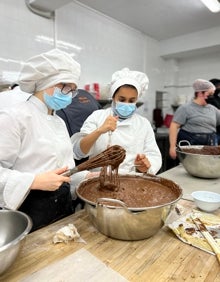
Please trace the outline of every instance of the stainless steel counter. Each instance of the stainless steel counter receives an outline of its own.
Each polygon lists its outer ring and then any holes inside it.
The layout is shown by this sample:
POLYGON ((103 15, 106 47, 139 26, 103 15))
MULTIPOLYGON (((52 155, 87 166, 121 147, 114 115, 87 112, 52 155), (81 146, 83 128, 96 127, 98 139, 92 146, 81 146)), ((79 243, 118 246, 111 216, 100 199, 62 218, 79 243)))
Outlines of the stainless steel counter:
POLYGON ((182 165, 181 164, 160 174, 158 175, 160 176, 171 180, 177 183, 183 190, 183 199, 192 200, 192 198, 190 194, 194 191, 203 190, 207 190, 212 191, 218 193, 220 193, 220 178, 214 179, 205 179, 192 176, 186 172, 186 171, 182 165))

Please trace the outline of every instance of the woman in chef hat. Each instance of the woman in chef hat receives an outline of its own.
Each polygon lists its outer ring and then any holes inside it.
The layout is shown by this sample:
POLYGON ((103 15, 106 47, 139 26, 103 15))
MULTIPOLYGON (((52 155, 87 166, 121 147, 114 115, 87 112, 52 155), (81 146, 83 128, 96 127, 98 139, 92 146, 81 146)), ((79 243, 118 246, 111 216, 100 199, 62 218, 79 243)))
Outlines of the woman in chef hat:
POLYGON ((72 178, 61 175, 69 168, 75 167, 73 159, 73 155, 71 142, 64 121, 56 115, 55 111, 66 107, 72 102, 72 98, 77 94, 77 87, 80 75, 80 65, 68 54, 57 49, 54 49, 50 51, 36 56, 29 59, 23 66, 20 74, 19 83, 21 90, 32 94, 28 100, 14 107, 0 112, 0 127, 1 131, 0 146, 1 147, 0 154, 0 206, 4 206, 10 209, 18 209, 25 212, 32 218, 33 224, 32 231, 72 213, 73 212, 72 197, 75 197, 74 189, 77 184, 88 175, 88 171, 77 174, 72 178))
POLYGON ((188 141, 191 145, 208 145, 217 146, 218 144, 217 136, 216 131, 216 126, 220 126, 220 111, 216 107, 212 105, 207 103, 207 99, 211 97, 214 93, 216 88, 215 88, 214 84, 209 81, 202 79, 196 79, 192 85, 194 92, 194 98, 189 102, 180 106, 176 111, 170 125, 169 134, 169 138, 170 144, 169 153, 172 159, 176 159, 177 155, 176 150, 176 146, 180 141, 184 145, 186 145, 184 141, 188 141))
POLYGON ((150 123, 146 118, 136 113, 136 105, 137 101, 148 88, 148 79, 145 73, 136 71, 132 71, 127 68, 121 70, 116 72, 112 75, 112 79, 110 89, 112 97, 112 104, 110 108, 98 110, 92 113, 85 121, 79 133, 74 134, 71 139, 73 143, 73 149, 77 159, 80 159, 87 156, 91 157, 96 155, 105 149, 110 145, 121 145, 126 151, 126 158, 120 166, 119 168, 119 172, 126 173, 133 171, 135 166, 137 172, 148 172, 156 175, 162 164, 161 154, 156 142, 154 133, 150 123))

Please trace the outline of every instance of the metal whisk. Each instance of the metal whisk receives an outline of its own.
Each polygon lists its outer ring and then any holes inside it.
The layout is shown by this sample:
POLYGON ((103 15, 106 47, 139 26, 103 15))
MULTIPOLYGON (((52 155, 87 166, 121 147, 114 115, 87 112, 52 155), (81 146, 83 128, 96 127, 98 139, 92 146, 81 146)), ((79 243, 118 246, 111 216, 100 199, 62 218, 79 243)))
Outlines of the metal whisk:
POLYGON ((87 170, 100 167, 109 166, 109 165, 113 168, 111 169, 116 169, 123 161, 125 159, 126 153, 125 149, 118 145, 114 145, 109 147, 105 150, 99 154, 94 157, 93 157, 72 169, 70 169, 61 175, 68 176, 80 171, 87 170))

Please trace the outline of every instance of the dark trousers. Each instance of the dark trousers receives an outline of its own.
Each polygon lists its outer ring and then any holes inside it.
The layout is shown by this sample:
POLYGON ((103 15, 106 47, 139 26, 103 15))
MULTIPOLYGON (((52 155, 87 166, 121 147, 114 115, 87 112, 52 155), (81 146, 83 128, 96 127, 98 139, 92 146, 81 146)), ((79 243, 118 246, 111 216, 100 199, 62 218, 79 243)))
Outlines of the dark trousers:
POLYGON ((220 132, 217 133, 218 145, 220 145, 220 132))
POLYGON ((216 133, 193 133, 180 129, 178 133, 177 139, 177 143, 178 145, 181 140, 181 145, 188 145, 183 142, 183 140, 187 140, 191 145, 205 145, 218 146, 217 135, 216 133))
POLYGON ((60 219, 73 213, 74 211, 73 203, 72 198, 70 191, 70 187, 69 183, 63 183, 58 190, 54 191, 31 190, 27 197, 19 209, 19 210, 24 212, 31 217, 33 224, 32 231, 36 230, 40 228, 56 221, 60 219))

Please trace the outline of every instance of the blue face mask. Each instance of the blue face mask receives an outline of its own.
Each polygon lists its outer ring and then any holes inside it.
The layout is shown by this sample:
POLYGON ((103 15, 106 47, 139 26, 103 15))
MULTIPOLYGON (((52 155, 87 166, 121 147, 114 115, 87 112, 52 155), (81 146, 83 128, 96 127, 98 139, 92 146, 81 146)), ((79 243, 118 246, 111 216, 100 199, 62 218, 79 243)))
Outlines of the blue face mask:
POLYGON ((129 118, 127 117, 133 116, 131 115, 135 112, 136 108, 136 103, 129 103, 117 102, 114 104, 113 102, 113 111, 115 115, 119 116, 119 118, 124 119, 129 118))
POLYGON ((72 94, 68 94, 64 95, 59 88, 55 87, 55 89, 53 95, 51 96, 46 93, 44 93, 44 100, 48 108, 52 109, 56 111, 67 107, 72 101, 72 94))

